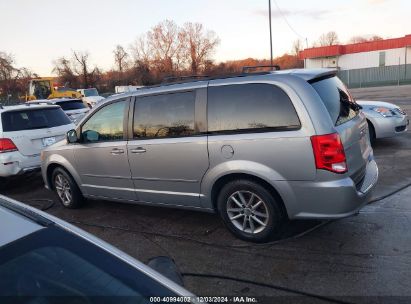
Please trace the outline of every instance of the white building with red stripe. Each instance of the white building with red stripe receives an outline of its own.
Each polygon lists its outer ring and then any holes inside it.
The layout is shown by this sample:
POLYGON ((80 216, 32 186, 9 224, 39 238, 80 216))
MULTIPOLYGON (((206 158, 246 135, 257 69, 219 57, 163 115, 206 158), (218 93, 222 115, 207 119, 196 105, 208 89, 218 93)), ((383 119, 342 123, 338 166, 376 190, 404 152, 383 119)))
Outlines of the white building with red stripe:
POLYGON ((299 57, 304 60, 304 64, 305 68, 337 68, 341 70, 351 70, 404 65, 411 64, 411 34, 404 37, 342 45, 337 45, 309 48, 305 49, 299 53, 299 57))
POLYGON ((299 53, 299 57, 304 60, 304 68, 334 68, 338 69, 339 77, 350 87, 380 86, 387 85, 411 84, 411 35, 407 35, 399 38, 388 39, 341 45, 335 45, 311 48, 305 49, 299 53))

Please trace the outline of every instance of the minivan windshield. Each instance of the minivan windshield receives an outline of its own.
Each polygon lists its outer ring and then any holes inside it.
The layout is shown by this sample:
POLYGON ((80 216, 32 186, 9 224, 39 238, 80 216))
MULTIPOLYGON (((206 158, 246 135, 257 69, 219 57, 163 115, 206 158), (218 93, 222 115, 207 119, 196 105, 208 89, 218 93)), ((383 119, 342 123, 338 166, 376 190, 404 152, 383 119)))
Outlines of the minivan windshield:
POLYGON ((50 128, 56 127, 64 125, 71 124, 71 121, 61 108, 53 106, 49 108, 31 109, 30 108, 26 109, 3 112, 1 115, 1 119, 4 132, 9 132, 27 130, 50 128))
POLYGON ((354 100, 348 90, 344 84, 338 77, 334 76, 334 77, 311 81, 312 85, 319 95, 328 111, 333 122, 337 125, 342 124, 352 119, 358 114, 360 107, 354 100))

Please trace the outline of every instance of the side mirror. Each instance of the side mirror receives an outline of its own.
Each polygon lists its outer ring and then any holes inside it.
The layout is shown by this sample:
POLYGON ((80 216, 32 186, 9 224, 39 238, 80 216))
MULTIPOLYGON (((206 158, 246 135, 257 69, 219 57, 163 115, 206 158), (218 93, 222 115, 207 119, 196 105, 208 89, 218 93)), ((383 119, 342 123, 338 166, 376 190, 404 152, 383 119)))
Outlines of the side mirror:
POLYGON ((69 143, 77 143, 79 139, 78 138, 76 130, 72 129, 73 130, 68 131, 66 135, 67 141, 69 143))

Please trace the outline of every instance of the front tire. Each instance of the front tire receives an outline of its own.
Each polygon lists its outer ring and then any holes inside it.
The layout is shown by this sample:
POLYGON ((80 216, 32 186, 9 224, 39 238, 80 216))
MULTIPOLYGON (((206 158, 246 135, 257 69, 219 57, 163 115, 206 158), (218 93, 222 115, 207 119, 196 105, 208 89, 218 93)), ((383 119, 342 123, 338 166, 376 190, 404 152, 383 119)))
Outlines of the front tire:
POLYGON ((225 185, 221 190, 218 196, 217 205, 219 213, 225 225, 234 235, 242 240, 259 243, 268 241, 276 237, 280 233, 283 226, 285 216, 278 197, 276 197, 265 188, 259 184, 248 180, 234 180, 225 185))
POLYGON ((56 168, 53 172, 52 177, 53 188, 57 194, 58 197, 62 205, 66 208, 72 209, 79 208, 83 203, 84 199, 79 188, 74 180, 64 169, 60 168, 56 168))

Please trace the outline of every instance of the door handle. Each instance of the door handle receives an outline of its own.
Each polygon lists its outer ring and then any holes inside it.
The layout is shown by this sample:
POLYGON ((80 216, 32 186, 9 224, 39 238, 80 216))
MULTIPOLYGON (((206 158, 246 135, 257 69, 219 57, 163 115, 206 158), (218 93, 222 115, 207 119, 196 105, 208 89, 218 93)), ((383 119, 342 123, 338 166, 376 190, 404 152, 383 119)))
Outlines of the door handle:
POLYGON ((145 153, 146 151, 147 150, 141 147, 137 147, 139 148, 131 149, 131 153, 136 154, 141 153, 145 153))
POLYGON ((115 148, 111 150, 111 154, 113 155, 117 155, 124 154, 124 150, 123 149, 115 148))

